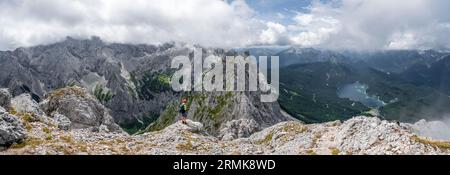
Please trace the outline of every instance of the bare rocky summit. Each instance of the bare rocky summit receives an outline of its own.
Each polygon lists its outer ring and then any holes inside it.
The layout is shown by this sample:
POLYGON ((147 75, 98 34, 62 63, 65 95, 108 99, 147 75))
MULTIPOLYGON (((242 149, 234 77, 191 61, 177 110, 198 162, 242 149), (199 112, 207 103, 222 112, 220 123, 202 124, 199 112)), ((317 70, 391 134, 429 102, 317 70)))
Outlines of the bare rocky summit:
POLYGON ((223 140, 205 133, 201 123, 195 122, 189 120, 187 125, 177 122, 160 131, 144 133, 139 135, 128 135, 123 133, 105 132, 94 132, 89 129, 73 129, 68 131, 62 130, 57 127, 38 122, 29 123, 30 127, 27 132, 28 136, 23 142, 14 144, 1 154, 73 154, 82 155, 91 154, 98 155, 125 154, 129 155, 142 154, 158 155, 201 154, 217 154, 254 155, 265 154, 298 155, 314 155, 318 154, 331 155, 380 155, 450 154, 448 142, 433 141, 412 134, 407 126, 385 121, 372 117, 359 116, 344 122, 339 121, 320 124, 313 124, 309 125, 294 121, 280 123, 256 133, 247 138, 242 138, 231 140, 223 140))

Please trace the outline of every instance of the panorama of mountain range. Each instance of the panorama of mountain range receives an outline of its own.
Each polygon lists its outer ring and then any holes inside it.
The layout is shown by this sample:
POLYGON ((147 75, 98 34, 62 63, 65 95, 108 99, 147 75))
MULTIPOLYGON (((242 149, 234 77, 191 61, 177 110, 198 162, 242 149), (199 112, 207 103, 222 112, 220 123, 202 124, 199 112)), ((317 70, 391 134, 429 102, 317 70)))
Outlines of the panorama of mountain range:
POLYGON ((259 47, 230 49, 210 48, 203 48, 204 56, 211 54, 220 56, 246 54, 257 56, 280 56, 280 95, 278 101, 273 103, 261 103, 256 92, 220 92, 214 93, 174 92, 171 88, 169 80, 171 75, 175 70, 170 68, 171 58, 180 55, 188 55, 192 57, 193 48, 202 46, 174 43, 168 43, 160 45, 142 45, 107 43, 96 37, 84 40, 67 37, 64 41, 48 45, 42 45, 0 52, 0 87, 8 88, 13 97, 28 92, 36 102, 41 102, 50 91, 70 86, 79 86, 85 88, 110 110, 111 115, 122 128, 129 133, 160 130, 167 126, 176 122, 178 113, 178 105, 181 98, 189 97, 189 118, 204 124, 206 130, 213 135, 220 134, 219 129, 230 122, 243 119, 255 124, 256 130, 270 126, 282 121, 297 119, 306 123, 318 123, 339 120, 346 120, 358 115, 366 115, 378 116, 386 120, 414 123, 422 119, 431 120, 441 120, 450 114, 450 75, 450 52, 431 50, 397 50, 364 52, 336 51, 310 48, 288 47, 259 47))

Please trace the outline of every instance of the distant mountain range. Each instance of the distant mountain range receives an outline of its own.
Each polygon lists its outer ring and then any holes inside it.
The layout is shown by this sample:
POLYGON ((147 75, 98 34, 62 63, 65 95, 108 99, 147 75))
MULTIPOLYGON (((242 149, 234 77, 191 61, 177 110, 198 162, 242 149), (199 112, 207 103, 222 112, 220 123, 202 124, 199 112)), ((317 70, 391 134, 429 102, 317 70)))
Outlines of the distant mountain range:
POLYGON ((276 54, 280 59, 280 77, 281 85, 279 102, 283 109, 293 116, 308 123, 312 123, 347 119, 355 115, 364 114, 379 115, 387 119, 408 122, 415 122, 421 119, 440 119, 450 114, 450 81, 448 77, 450 70, 450 53, 431 50, 420 51, 416 50, 397 50, 369 52, 335 51, 307 48, 290 47, 276 54), (340 96, 339 92, 344 88, 354 84, 366 87, 362 89, 354 88, 353 96, 360 96, 358 101, 340 96), (364 103, 373 98, 382 106, 374 107, 364 103))

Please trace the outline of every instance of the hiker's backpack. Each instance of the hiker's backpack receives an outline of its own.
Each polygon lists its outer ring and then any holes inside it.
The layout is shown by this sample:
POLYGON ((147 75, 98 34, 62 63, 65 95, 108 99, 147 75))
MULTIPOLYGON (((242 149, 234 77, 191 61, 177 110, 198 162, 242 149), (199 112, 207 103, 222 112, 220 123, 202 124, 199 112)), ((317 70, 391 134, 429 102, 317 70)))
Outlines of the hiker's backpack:
POLYGON ((180 107, 179 112, 181 113, 185 113, 186 112, 186 108, 185 104, 181 104, 180 107))

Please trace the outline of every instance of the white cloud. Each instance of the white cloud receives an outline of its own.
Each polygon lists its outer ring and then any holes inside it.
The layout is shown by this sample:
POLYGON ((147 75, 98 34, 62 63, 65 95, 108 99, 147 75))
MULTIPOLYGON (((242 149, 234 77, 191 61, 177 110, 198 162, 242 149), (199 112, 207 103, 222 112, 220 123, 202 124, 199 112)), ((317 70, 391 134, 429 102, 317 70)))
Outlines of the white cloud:
POLYGON ((221 0, 166 0, 162 1, 156 0, 137 0, 133 1, 121 0, 84 0, 72 1, 50 0, 12 0, 8 1, 0 1, 0 50, 11 49, 21 46, 29 46, 54 42, 62 39, 66 36, 85 37, 96 35, 107 41, 116 42, 141 43, 157 43, 175 41, 200 44, 213 47, 231 47, 249 44, 259 37, 260 28, 264 25, 252 17, 254 11, 242 0, 236 0, 229 3, 221 0))
POLYGON ((331 35, 337 32, 340 28, 340 22, 332 17, 330 16, 316 16, 313 14, 306 14, 298 13, 294 18, 296 24, 289 26, 290 32, 290 37, 293 44, 305 46, 312 46, 319 45, 326 41, 331 35))
MULTIPOLYGON (((96 35, 109 42, 144 43, 158 43, 174 41, 199 44, 210 47, 236 47, 257 44, 291 44, 312 47, 321 47, 335 49, 377 49, 450 48, 450 15, 447 11, 450 6, 450 0, 334 0, 325 3, 321 1, 315 1, 307 8, 308 12, 299 12, 292 18, 293 23, 283 25, 276 21, 263 21, 257 18, 260 12, 256 12, 243 0, 163 0, 137 0, 133 1, 121 0, 79 0, 75 1, 47 0, 1 0, 0 5, 0 50, 11 49, 21 46, 27 46, 50 43, 61 40, 67 36, 80 37, 84 38, 96 35)), ((273 20, 288 17, 275 14, 273 20)))
POLYGON ((296 22, 288 26, 288 30, 282 35, 289 38, 292 44, 305 46, 322 47, 334 49, 407 49, 450 48, 450 16, 447 7, 450 7, 450 1, 444 0, 398 0, 394 1, 390 0, 336 0, 327 3, 323 3, 316 1, 310 6, 308 13, 299 13, 292 19, 296 22))
POLYGON ((414 48, 417 44, 416 36, 412 33, 397 33, 390 37, 389 39, 390 43, 387 45, 386 49, 405 49, 414 48))
POLYGON ((275 43, 279 44, 281 43, 285 44, 289 44, 289 40, 288 42, 286 38, 283 38, 283 36, 287 29, 286 28, 286 27, 278 23, 270 22, 266 23, 267 27, 268 28, 261 33, 259 42, 263 44, 271 44, 275 43))

